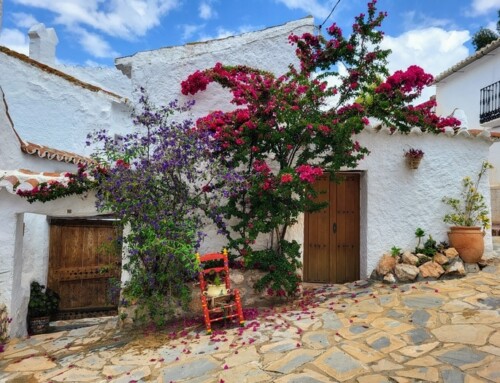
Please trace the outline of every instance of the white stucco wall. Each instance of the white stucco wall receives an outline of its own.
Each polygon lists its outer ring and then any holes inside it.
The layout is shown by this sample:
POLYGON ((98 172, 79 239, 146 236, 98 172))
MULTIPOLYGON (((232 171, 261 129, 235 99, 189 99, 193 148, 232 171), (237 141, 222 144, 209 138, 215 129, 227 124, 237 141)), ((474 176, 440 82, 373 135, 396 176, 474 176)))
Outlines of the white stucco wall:
MULTIPOLYGON (((0 221, 2 225, 0 229, 0 302, 7 305, 9 316, 13 318, 9 331, 11 336, 21 336, 26 335, 26 321, 27 307, 30 291, 30 281, 35 280, 45 283, 47 278, 48 258, 48 227, 46 216, 74 217, 96 215, 94 195, 86 197, 80 196, 68 197, 43 204, 37 203, 29 204, 25 199, 11 193, 4 188, 0 186, 0 221)), ((6 114, 6 105, 3 100, 3 95, 0 88, 0 170, 14 170, 22 168, 37 172, 55 172, 76 171, 76 165, 41 158, 21 152, 19 141, 6 114)))
POLYGON ((35 279, 41 282, 46 281, 47 264, 48 236, 42 239, 43 232, 49 229, 44 226, 35 225, 23 231, 23 224, 39 224, 38 220, 43 220, 47 215, 59 217, 78 217, 95 215, 95 198, 93 194, 86 197, 78 196, 72 196, 45 203, 36 203, 30 204, 25 200, 2 189, 0 189, 0 219, 3 223, 0 232, 0 303, 5 303, 9 311, 9 316, 13 318, 10 328, 10 337, 26 336, 26 321, 27 307, 30 293, 29 282, 35 279), (41 240, 41 243, 31 243, 27 246, 27 241, 36 240, 41 240), (38 214, 37 219, 33 219, 33 215, 24 213, 33 213, 38 214))
MULTIPOLYGON (((460 197, 462 178, 469 175, 473 178, 479 172, 483 160, 487 159, 491 142, 479 137, 473 138, 466 133, 454 136, 412 133, 408 135, 398 134, 390 135, 388 129, 377 132, 365 130, 355 138, 372 152, 353 170, 362 171, 360 182, 360 274, 362 278, 368 277, 376 266, 381 256, 395 246, 411 251, 418 245, 414 232, 420 226, 426 233, 426 239, 429 234, 438 242, 447 240, 448 225, 443 222, 444 215, 449 211, 447 206, 441 201, 444 196, 460 197), (411 147, 422 149, 425 153, 419 168, 415 170, 409 169, 402 153, 411 147)), ((303 243, 304 227, 303 214, 297 223, 289 232, 288 238, 303 243)), ((487 178, 483 178, 479 187, 489 207, 490 201, 490 192, 487 178)), ((493 251, 491 234, 489 230, 485 237, 485 253, 489 255, 493 251)))
MULTIPOLYGON (((369 133, 365 130, 359 137, 359 142, 372 152, 359 165, 358 169, 366 170, 365 179, 367 190, 366 212, 360 213, 366 217, 366 268, 361 269, 364 277, 372 271, 382 254, 394 246, 410 250, 416 246, 415 229, 419 227, 438 241, 447 241, 448 226, 443 221, 444 215, 449 211, 447 206, 441 201, 444 196, 458 197, 462 189, 462 178, 466 176, 474 177, 480 170, 482 161, 487 160, 489 147, 491 142, 479 137, 473 138, 462 135, 450 137, 445 135, 421 134, 404 135, 400 134, 388 135, 387 130, 376 133, 369 133), (409 169, 402 152, 410 147, 422 149, 425 153, 419 168, 415 170, 409 169)), ((480 190, 485 195, 487 206, 491 203, 487 177, 481 181, 480 190)), ((485 238, 486 252, 492 252, 491 236, 489 232, 485 238)))
POLYGON ((45 72, 36 67, 4 53, 0 52, 0 85, 3 89, 9 104, 9 111, 17 131, 24 140, 38 144, 81 154, 88 154, 92 151, 85 144, 87 134, 96 129, 104 128, 111 129, 117 133, 124 133, 131 128, 130 105, 126 105, 118 98, 99 92, 95 92, 84 88, 55 74, 45 72))
MULTIPOLYGON (((480 90, 485 87, 494 83, 500 80, 500 48, 496 49, 477 59, 477 60, 440 81, 436 86, 437 114, 446 116, 451 114, 455 108, 463 109, 467 118, 469 129, 481 129, 479 120, 480 108, 480 90)), ((500 143, 494 143, 490 149, 489 161, 496 167, 490 173, 490 184, 493 186, 500 186, 500 143)), ((497 127, 496 131, 500 131, 497 127)))
MULTIPOLYGON (((292 33, 299 35, 307 32, 313 33, 314 18, 308 17, 278 26, 227 38, 183 45, 136 53, 135 55, 116 59, 114 64, 125 72, 130 71, 134 89, 141 86, 146 88, 153 102, 157 104, 165 104, 175 99, 184 100, 193 98, 193 96, 185 97, 181 94, 181 83, 189 75, 197 70, 201 70, 213 67, 218 62, 227 65, 245 65, 279 74, 285 73, 290 63, 298 63, 294 52, 295 48, 288 43, 288 36, 292 33)), ((218 85, 211 84, 209 89, 194 96, 197 103, 193 112, 197 116, 206 115, 209 111, 218 110, 231 110, 236 107, 228 103, 230 98, 228 93, 217 91, 218 85)))
POLYGON ((480 103, 480 89, 492 84, 500 80, 500 48, 498 48, 442 80, 436 86, 437 115, 450 115, 456 107, 457 108, 464 110, 466 114, 470 129, 480 129, 479 119, 480 103))
POLYGON ((49 224, 47 220, 47 216, 38 214, 24 213, 24 220, 23 251, 22 256, 24 263, 22 271, 22 286, 29 286, 31 281, 35 280, 43 284, 47 283, 49 252, 49 224))
POLYGON ((88 67, 80 66, 58 65, 57 68, 63 72, 75 77, 90 84, 95 85, 129 99, 132 97, 132 83, 130 79, 114 67, 88 67))
MULTIPOLYGON (((233 110, 237 106, 230 104, 231 94, 216 84, 210 84, 205 92, 201 92, 193 96, 182 96, 180 83, 197 70, 201 70, 213 67, 218 62, 227 65, 244 65, 272 72, 278 75, 285 73, 291 63, 298 64, 295 54, 295 48, 288 43, 288 36, 292 33, 299 35, 307 32, 314 33, 314 20, 312 16, 277 26, 258 31, 221 39, 178 46, 137 53, 132 56, 115 59, 116 66, 131 76, 133 88, 144 87, 153 102, 159 106, 175 99, 184 100, 193 99, 197 102, 189 115, 195 119, 215 110, 233 110)), ((227 239, 223 236, 217 234, 217 230, 213 225, 206 228, 207 238, 199 251, 206 252, 227 246, 227 239)), ((261 246, 268 240, 267 236, 263 236, 261 246)))
MULTIPOLYGON (((446 240, 447 227, 442 220, 447 207, 441 202, 442 196, 458 194, 463 176, 476 174, 483 159, 487 158, 488 148, 491 143, 478 138, 455 137, 411 134, 390 136, 385 133, 369 133, 365 131, 359 135, 359 141, 373 152, 359 164, 358 170, 364 171, 361 178, 361 248, 362 260, 361 276, 367 276, 372 271, 381 255, 395 245, 404 248, 413 249, 416 244, 414 234, 416 228, 421 227, 439 241, 446 240), (402 151, 410 146, 421 147, 427 153, 420 168, 415 171, 407 168, 402 151)), ((164 103, 176 98, 185 99, 180 93, 180 82, 195 71, 211 67, 218 62, 231 65, 241 64, 260 68, 280 74, 286 71, 290 62, 296 63, 293 47, 288 44, 287 37, 291 32, 298 34, 312 31, 312 18, 307 18, 264 30, 224 39, 155 50, 117 59, 116 65, 131 76, 134 86, 144 86, 155 103, 164 103)), ((195 117, 220 109, 227 110, 236 108, 228 103, 229 95, 212 83, 207 90, 195 95, 196 104, 192 112, 195 117)), ((226 243, 226 239, 216 235, 216 229, 208 228, 208 239, 200 251, 218 249, 226 243)), ((288 238, 303 242, 303 216, 298 224, 289 230, 288 238)), ((452 100, 450 107, 443 104, 441 114, 449 114, 456 106, 452 100)), ((486 236, 487 251, 491 251, 491 236, 486 236)), ((484 193, 489 204, 489 189, 484 187, 484 193)), ((483 82, 491 83, 489 78, 483 82)))

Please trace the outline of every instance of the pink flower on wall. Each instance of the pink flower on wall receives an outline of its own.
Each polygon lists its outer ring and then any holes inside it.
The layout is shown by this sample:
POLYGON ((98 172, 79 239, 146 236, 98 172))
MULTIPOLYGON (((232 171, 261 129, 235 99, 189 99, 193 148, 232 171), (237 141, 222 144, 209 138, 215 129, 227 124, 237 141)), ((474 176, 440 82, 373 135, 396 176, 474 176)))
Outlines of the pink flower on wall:
POLYGON ((293 175, 289 173, 283 173, 281 177, 281 183, 288 183, 293 181, 293 175))
POLYGON ((307 182, 312 183, 316 180, 316 178, 322 175, 323 171, 320 167, 316 167, 308 165, 301 165, 296 168, 297 175, 298 174, 300 179, 307 182))

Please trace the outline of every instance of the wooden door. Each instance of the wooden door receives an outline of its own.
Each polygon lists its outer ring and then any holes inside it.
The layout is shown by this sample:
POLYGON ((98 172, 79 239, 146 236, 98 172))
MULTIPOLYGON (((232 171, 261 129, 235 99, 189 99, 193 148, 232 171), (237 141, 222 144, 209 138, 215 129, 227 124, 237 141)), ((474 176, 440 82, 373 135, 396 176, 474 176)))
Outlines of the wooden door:
POLYGON ((113 285, 120 280, 121 270, 121 248, 115 244, 120 231, 112 221, 96 220, 74 220, 52 219, 50 229, 50 238, 48 286, 61 296, 59 318, 64 319, 114 314, 117 308, 119 296, 119 288, 113 285))
POLYGON ((315 182, 314 187, 318 194, 317 201, 328 202, 328 206, 319 211, 305 214, 304 251, 304 281, 308 282, 329 283, 345 283, 359 279, 360 258, 359 229, 360 225, 359 192, 360 178, 358 173, 338 173, 342 181, 338 183, 330 181, 328 173, 324 175, 315 182))

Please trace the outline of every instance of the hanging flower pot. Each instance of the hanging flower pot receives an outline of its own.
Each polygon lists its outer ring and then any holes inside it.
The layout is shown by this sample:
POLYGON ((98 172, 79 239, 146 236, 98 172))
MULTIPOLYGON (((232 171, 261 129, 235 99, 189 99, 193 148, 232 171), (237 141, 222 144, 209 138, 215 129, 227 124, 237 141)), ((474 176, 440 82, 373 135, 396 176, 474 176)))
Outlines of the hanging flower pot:
POLYGON ((423 157, 424 153, 422 150, 418 149, 410 148, 410 149, 404 152, 404 156, 410 169, 416 169, 419 167, 421 160, 423 157))
POLYGON ((408 164, 410 169, 418 169, 419 166, 421 161, 421 157, 419 158, 414 158, 408 157, 407 160, 408 164))

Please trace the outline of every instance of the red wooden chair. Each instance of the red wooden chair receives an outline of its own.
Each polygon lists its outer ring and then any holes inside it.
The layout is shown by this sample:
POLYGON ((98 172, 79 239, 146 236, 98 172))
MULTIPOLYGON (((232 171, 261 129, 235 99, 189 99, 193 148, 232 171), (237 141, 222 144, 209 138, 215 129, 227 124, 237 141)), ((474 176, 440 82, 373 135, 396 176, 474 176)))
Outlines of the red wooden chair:
POLYGON ((197 253, 196 256, 199 263, 221 260, 223 261, 223 266, 209 268, 205 269, 201 268, 199 274, 199 278, 201 293, 202 308, 206 327, 209 334, 211 333, 211 323, 216 321, 227 320, 239 320, 239 325, 244 326, 244 319, 239 290, 230 288, 229 268, 227 251, 225 248, 222 253, 212 253, 201 255, 197 253), (207 285, 206 276, 211 273, 219 273, 223 271, 226 273, 223 278, 226 291, 222 291, 216 296, 209 296, 207 292, 207 285))

